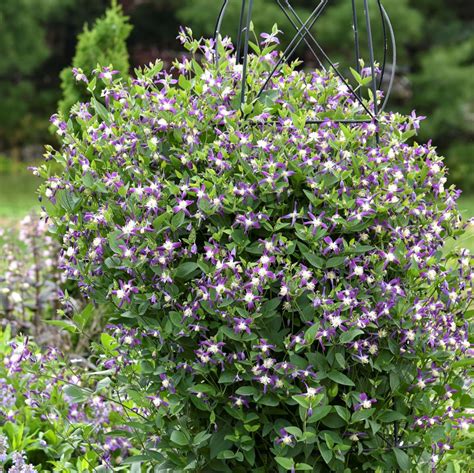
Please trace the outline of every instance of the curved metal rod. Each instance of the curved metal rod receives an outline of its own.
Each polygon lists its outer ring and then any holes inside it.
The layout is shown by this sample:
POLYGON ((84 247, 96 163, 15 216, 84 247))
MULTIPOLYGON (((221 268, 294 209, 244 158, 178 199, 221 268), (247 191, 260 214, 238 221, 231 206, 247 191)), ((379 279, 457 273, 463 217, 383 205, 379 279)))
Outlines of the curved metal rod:
POLYGON ((245 33, 244 48, 243 60, 242 77, 242 84, 240 105, 243 106, 245 102, 246 89, 247 75, 247 63, 248 59, 249 39, 249 34, 251 18, 253 6, 253 0, 249 0, 249 5, 247 13, 245 33))
MULTIPOLYGON (((317 11, 317 15, 314 21, 309 25, 309 29, 311 29, 315 21, 317 20, 328 3, 327 0, 322 0, 318 6, 313 10, 313 13, 317 11)), ((298 26, 294 21, 289 15, 282 4, 281 0, 277 0, 278 5, 297 32, 297 35, 300 30, 298 26)), ((305 33, 302 38, 315 57, 320 66, 323 71, 325 68, 321 61, 320 61, 318 56, 307 39, 305 33)), ((294 50, 289 54, 292 55, 298 46, 300 42, 295 46, 294 50)), ((313 14, 309 15, 312 16, 313 14)))
POLYGON ((382 24, 383 40, 384 48, 383 61, 381 70, 381 74, 379 82, 379 89, 381 89, 385 72, 387 55, 388 49, 388 41, 385 22, 384 16, 383 14, 381 0, 377 0, 377 2, 380 14, 382 24))
POLYGON ((218 40, 220 33, 220 31, 225 13, 226 12, 229 0, 223 0, 223 3, 220 10, 219 14, 217 18, 214 35, 215 59, 215 64, 217 67, 219 58, 218 47, 218 40))
MULTIPOLYGON (((298 42, 298 38, 303 34, 303 29, 297 27, 297 34, 291 41, 275 65, 264 83, 261 87, 254 100, 256 101, 261 95, 279 67, 286 60, 294 53, 298 46, 301 41, 301 38, 298 42)), ((327 3, 327 0, 323 0, 308 18, 305 23, 310 29, 319 17, 322 11, 322 5, 327 3)), ((281 6, 280 2, 277 3, 282 7, 281 6)))
POLYGON ((388 27, 390 34, 392 46, 392 69, 389 84, 385 98, 385 99, 380 109, 380 113, 384 111, 390 97, 392 89, 396 71, 397 59, 397 55, 396 40, 394 32, 389 16, 386 11, 384 7, 381 5, 382 12, 388 27))
POLYGON ((355 57, 356 61, 355 64, 356 70, 359 74, 360 72, 360 52, 359 39, 358 28, 357 11, 356 7, 355 0, 352 0, 352 5, 353 27, 354 35, 355 57))
POLYGON ((368 4, 368 0, 364 0, 364 8, 366 24, 368 39, 369 57, 372 77, 371 76, 373 98, 374 104, 373 103, 375 117, 377 117, 378 113, 377 88, 377 84, 375 74, 375 65, 373 45, 372 31, 371 30, 370 16, 368 4))
POLYGON ((366 106, 361 98, 351 86, 349 83, 339 71, 335 65, 330 59, 313 35, 304 25, 304 23, 300 20, 295 11, 289 2, 287 1, 287 5, 290 10, 296 18, 298 18, 303 30, 305 30, 306 34, 312 41, 320 52, 323 57, 329 64, 335 73, 343 83, 350 91, 355 98, 368 114, 372 119, 376 120, 377 118, 367 106, 366 106))
POLYGON ((241 42, 242 38, 243 26, 243 21, 245 10, 246 4, 246 0, 242 0, 241 11, 240 13, 239 26, 237 41, 237 46, 235 51, 236 55, 236 62, 239 62, 240 58, 241 42))

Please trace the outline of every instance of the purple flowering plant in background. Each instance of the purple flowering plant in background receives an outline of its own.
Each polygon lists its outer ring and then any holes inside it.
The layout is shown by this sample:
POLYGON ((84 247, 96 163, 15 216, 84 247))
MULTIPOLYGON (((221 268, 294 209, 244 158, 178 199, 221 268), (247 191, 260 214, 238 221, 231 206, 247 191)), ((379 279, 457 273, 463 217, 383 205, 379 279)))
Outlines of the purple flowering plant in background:
POLYGON ((109 401, 109 386, 106 380, 91 377, 91 361, 81 357, 76 359, 65 356, 57 347, 41 348, 27 337, 12 337, 9 328, 0 332, 0 470, 11 473, 56 472, 74 472, 93 471, 96 467, 116 471, 129 471, 129 465, 122 465, 124 459, 133 453, 133 442, 126 438, 131 429, 121 423, 127 411, 128 419, 135 417, 134 404, 130 399, 122 398, 120 404, 117 400, 109 401), (110 432, 123 428, 123 434, 117 438, 110 432))
MULTIPOLYGON (((411 143, 421 118, 387 112, 375 123, 342 124, 333 120, 359 118, 365 111, 336 76, 326 71, 300 72, 297 62, 283 65, 259 98, 257 94, 279 57, 276 29, 251 46, 246 104, 240 109, 242 66, 238 64, 230 41, 195 40, 187 28, 178 37, 190 54, 174 64, 172 71, 163 71, 161 61, 139 70, 131 80, 114 79, 112 68, 99 69, 95 77, 86 78, 92 100, 73 109, 70 117, 53 116, 61 144, 60 149, 48 148, 38 173, 45 179, 40 192, 62 248, 61 267, 89 299, 108 308, 110 323, 93 349, 118 399, 132 399, 141 420, 127 422, 140 453, 134 460, 143 467, 202 472, 333 471, 433 471, 461 461, 469 446, 473 402, 469 379, 472 351, 470 329, 473 277, 472 256, 464 249, 443 252, 444 241, 463 234, 464 225, 455 204, 460 191, 445 187, 447 170, 432 144, 411 143), (99 80, 105 83, 100 97, 95 92, 99 80), (323 119, 320 125, 306 125, 307 120, 323 119)), ((355 78, 361 86, 371 78, 365 74, 355 78)), ((80 391, 73 404, 88 402, 80 391)))
POLYGON ((16 331, 21 331, 41 337, 44 319, 52 317, 60 305, 60 287, 66 281, 59 267, 59 246, 48 232, 48 224, 37 215, 32 214, 25 217, 20 223, 19 228, 11 231, 0 230, 0 306, 1 326, 9 325, 16 331))

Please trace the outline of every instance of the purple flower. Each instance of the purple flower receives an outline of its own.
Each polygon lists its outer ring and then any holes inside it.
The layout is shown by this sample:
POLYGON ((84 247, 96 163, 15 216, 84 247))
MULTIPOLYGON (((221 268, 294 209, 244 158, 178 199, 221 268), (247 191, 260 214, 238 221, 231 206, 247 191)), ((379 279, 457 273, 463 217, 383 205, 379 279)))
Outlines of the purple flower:
POLYGON ((260 223, 258 218, 257 215, 252 212, 247 213, 249 214, 243 215, 237 215, 235 219, 235 225, 239 225, 244 227, 245 234, 246 233, 247 233, 252 229, 259 229, 260 227, 260 223))
POLYGON ((296 442, 294 436, 290 434, 283 428, 279 430, 280 435, 278 439, 277 437, 276 443, 279 445, 288 446, 294 446, 296 442))
POLYGON ((244 408, 249 408, 249 403, 247 399, 246 400, 244 396, 235 396, 233 395, 228 398, 230 398, 232 402, 232 406, 237 408, 241 408, 246 407, 244 408))
POLYGON ((177 198, 176 200, 176 204, 172 209, 174 213, 183 212, 188 216, 192 216, 187 208, 188 207, 194 202, 191 200, 186 200, 181 198, 177 198))
POLYGON ((319 228, 327 229, 328 228, 326 224, 323 223, 323 218, 326 212, 322 212, 317 216, 310 212, 308 212, 307 216, 311 219, 309 220, 304 222, 304 225, 310 225, 312 229, 312 234, 315 235, 319 228))
POLYGON ((384 264, 384 269, 390 264, 400 264, 400 262, 397 258, 395 254, 395 248, 389 248, 388 251, 379 251, 379 255, 383 258, 384 264))
POLYGON ((82 81, 86 83, 88 83, 88 80, 82 69, 73 67, 72 72, 76 81, 82 81))
POLYGON ((264 339, 260 339, 258 344, 253 346, 253 348, 259 350, 262 354, 266 355, 270 353, 270 351, 274 350, 275 349, 275 345, 270 344, 264 339))
POLYGON ((247 319, 241 318, 233 318, 234 324, 234 331, 235 333, 239 333, 246 332, 247 334, 251 334, 250 326, 252 322, 252 319, 246 318, 247 319))
POLYGON ((291 219, 291 226, 294 226, 295 224, 297 219, 301 218, 301 215, 299 211, 297 211, 297 206, 296 202, 295 202, 293 211, 289 214, 283 216, 282 219, 291 219))
POLYGON ((130 304, 131 300, 131 295, 139 292, 138 288, 134 286, 133 280, 128 281, 127 283, 119 279, 119 288, 111 291, 112 294, 118 299, 120 308, 125 302, 130 304))
POLYGON ((277 36, 277 35, 282 32, 278 30, 277 31, 270 33, 272 34, 265 33, 261 33, 260 36, 262 39, 261 44, 263 45, 276 44, 280 44, 280 42, 277 36))
POLYGON ((337 238, 334 242, 331 237, 328 236, 323 239, 327 246, 323 249, 322 254, 326 255, 331 252, 337 255, 338 254, 342 251, 343 247, 343 239, 341 238, 337 238))
POLYGON ((103 67, 98 76, 99 78, 104 79, 110 82, 113 78, 113 75, 117 74, 120 72, 117 70, 113 70, 112 67, 108 66, 110 67, 103 67))
POLYGON ((359 396, 359 400, 360 402, 355 404, 354 408, 357 410, 363 409, 367 409, 371 408, 373 404, 377 402, 377 400, 373 398, 371 400, 366 393, 361 393, 359 396))

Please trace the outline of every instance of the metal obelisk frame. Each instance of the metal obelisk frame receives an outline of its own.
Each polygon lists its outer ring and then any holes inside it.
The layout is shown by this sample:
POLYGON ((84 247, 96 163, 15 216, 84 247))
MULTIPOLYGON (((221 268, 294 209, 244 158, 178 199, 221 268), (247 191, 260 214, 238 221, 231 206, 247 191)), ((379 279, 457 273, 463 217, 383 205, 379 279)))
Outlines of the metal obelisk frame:
MULTIPOLYGON (((385 109, 392 89, 396 66, 396 49, 395 36, 389 17, 380 0, 370 0, 376 5, 382 26, 383 36, 383 58, 380 76, 378 85, 375 70, 374 48, 371 25, 371 14, 369 6, 369 0, 345 0, 352 2, 352 24, 354 35, 355 69, 360 73, 360 37, 358 23, 358 3, 363 3, 364 16, 367 35, 369 58, 369 66, 371 70, 371 90, 374 102, 373 111, 369 109, 360 96, 331 60, 312 33, 311 29, 330 2, 329 0, 320 0, 304 23, 289 0, 275 0, 295 30, 295 35, 291 40, 258 93, 257 98, 261 95, 281 65, 289 59, 303 41, 314 56, 320 68, 326 71, 326 65, 333 70, 367 114, 367 118, 338 120, 332 120, 337 123, 377 123, 379 114, 385 109), (383 103, 379 106, 376 96, 377 89, 381 88, 386 66, 389 41, 387 34, 387 28, 389 32, 392 54, 392 61, 391 74, 383 103)), ((241 1, 241 7, 236 46, 237 59, 243 64, 241 98, 241 105, 245 104, 246 98, 247 61, 249 49, 249 32, 254 4, 254 0, 224 0, 218 16, 215 32, 215 42, 219 40, 222 22, 230 1, 241 1)), ((324 120, 308 120, 307 125, 322 123, 324 120)), ((218 61, 217 46, 216 47, 216 61, 218 61)))
MULTIPOLYGON (((314 56, 321 70, 326 70, 326 65, 332 69, 366 113, 368 117, 351 119, 331 120, 335 123, 347 123, 351 124, 366 123, 372 123, 377 124, 380 113, 384 111, 391 93, 396 69, 396 45, 394 33, 390 19, 380 0, 369 0, 378 12, 382 26, 383 38, 383 57, 379 80, 377 85, 374 49, 371 22, 371 8, 368 0, 343 0, 352 2, 352 22, 354 43, 355 65, 356 71, 360 73, 360 37, 358 21, 358 9, 363 8, 365 26, 367 37, 369 66, 371 71, 371 80, 370 87, 373 98, 373 110, 369 109, 360 96, 334 64, 311 32, 313 26, 330 2, 330 0, 320 0, 304 23, 292 6, 289 0, 275 0, 296 32, 258 93, 256 99, 261 95, 281 65, 289 59, 303 41, 314 56), (376 92, 381 89, 386 67, 390 39, 392 58, 391 73, 384 99, 379 107, 376 92)), ((215 61, 219 61, 217 42, 219 40, 222 22, 230 1, 241 1, 241 7, 236 46, 236 52, 237 60, 242 63, 241 106, 246 103, 247 61, 249 50, 249 32, 254 4, 254 0, 223 0, 217 21, 214 38, 216 42, 215 61)), ((398 424, 395 420, 393 427, 393 443, 384 438, 384 440, 390 448, 407 448, 400 442, 398 424)), ((307 120, 306 125, 323 123, 325 120, 307 120)), ((379 135, 377 131, 375 140, 379 143, 379 135)))

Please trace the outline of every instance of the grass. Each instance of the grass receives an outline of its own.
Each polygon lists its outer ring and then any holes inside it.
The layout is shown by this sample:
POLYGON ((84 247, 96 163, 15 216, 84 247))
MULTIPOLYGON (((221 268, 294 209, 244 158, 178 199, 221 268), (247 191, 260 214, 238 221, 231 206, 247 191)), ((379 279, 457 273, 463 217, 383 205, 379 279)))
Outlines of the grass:
POLYGON ((39 203, 35 192, 40 182, 40 179, 32 175, 21 174, 0 174, 0 222, 18 220, 22 218, 34 209, 39 209, 39 203))
POLYGON ((464 218, 468 219, 469 218, 473 218, 474 216, 474 195, 470 195, 472 196, 461 197, 458 202, 462 213, 463 213, 464 218))
MULTIPOLYGON (((446 244, 446 249, 452 248, 456 246, 460 247, 464 247, 470 250, 473 255, 474 253, 474 224, 471 224, 468 228, 466 233, 461 238, 456 241, 448 242, 446 244)), ((464 218, 467 219, 474 218, 474 195, 470 195, 472 196, 463 197, 458 201, 461 212, 464 218)))

